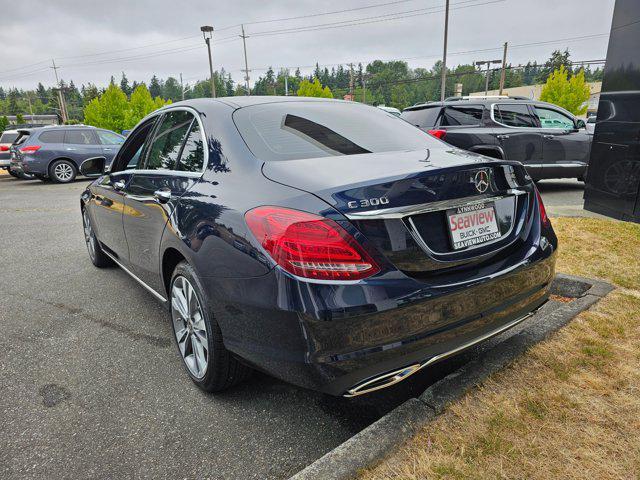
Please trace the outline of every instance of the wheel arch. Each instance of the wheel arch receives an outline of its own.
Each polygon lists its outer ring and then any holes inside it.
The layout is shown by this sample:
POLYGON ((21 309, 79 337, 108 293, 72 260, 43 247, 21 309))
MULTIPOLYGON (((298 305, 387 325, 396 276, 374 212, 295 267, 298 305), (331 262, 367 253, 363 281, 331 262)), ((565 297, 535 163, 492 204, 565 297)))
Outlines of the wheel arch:
POLYGON ((180 251, 173 247, 169 247, 163 252, 161 263, 161 280, 166 294, 169 295, 169 290, 172 274, 176 266, 181 262, 186 260, 185 256, 180 251))

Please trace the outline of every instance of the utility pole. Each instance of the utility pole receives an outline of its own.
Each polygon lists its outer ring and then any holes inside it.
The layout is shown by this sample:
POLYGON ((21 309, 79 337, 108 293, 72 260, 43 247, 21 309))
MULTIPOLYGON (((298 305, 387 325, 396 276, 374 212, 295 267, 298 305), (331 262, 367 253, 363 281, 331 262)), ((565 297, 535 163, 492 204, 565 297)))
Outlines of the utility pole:
POLYGON ((184 101, 185 99, 185 92, 183 84, 183 77, 181 72, 179 75, 180 79, 181 91, 181 100, 184 101))
POLYGON ((216 98, 215 82, 213 70, 212 61, 211 47, 210 45, 213 33, 213 26, 201 26, 201 30, 207 46, 208 51, 209 65, 210 72, 211 92, 212 98, 216 98))
POLYGON ((502 67, 500 80, 499 95, 503 95, 504 83, 505 85, 506 67, 507 52, 508 46, 508 42, 505 42, 504 45, 503 58, 502 63, 502 67))
POLYGON ((362 84, 363 92, 362 99, 362 103, 366 104, 366 74, 363 73, 362 78, 362 84))
POLYGON ((246 73, 244 78, 246 83, 246 89, 247 95, 251 95, 250 85, 249 80, 250 82, 248 63, 247 57, 246 40, 247 36, 245 33, 243 24, 241 27, 241 33, 242 31, 241 37, 243 41, 244 54, 245 68, 243 71, 246 73))
POLYGON ((285 74, 285 96, 288 96, 288 81, 289 71, 290 70, 286 69, 285 74))
POLYGON ((478 66, 487 65, 486 70, 485 91, 485 96, 489 95, 488 94, 489 87, 490 65, 493 64, 501 64, 503 60, 489 60, 485 61, 479 61, 475 62, 475 65, 478 66))
POLYGON ((354 95, 354 76, 353 63, 349 63, 350 71, 350 77, 349 90, 350 100, 353 101, 355 100, 354 95))
POLYGON ((59 103, 60 107, 60 111, 62 118, 64 124, 68 121, 68 118, 63 89, 58 77, 57 70, 59 67, 55 65, 54 59, 52 59, 52 67, 54 71, 57 86, 59 103))
POLYGON ((444 102, 445 98, 446 80, 446 74, 447 66, 446 68, 447 58, 448 32, 449 12, 449 0, 446 0, 445 13, 444 36, 444 43, 443 56, 441 78, 441 102, 444 102))

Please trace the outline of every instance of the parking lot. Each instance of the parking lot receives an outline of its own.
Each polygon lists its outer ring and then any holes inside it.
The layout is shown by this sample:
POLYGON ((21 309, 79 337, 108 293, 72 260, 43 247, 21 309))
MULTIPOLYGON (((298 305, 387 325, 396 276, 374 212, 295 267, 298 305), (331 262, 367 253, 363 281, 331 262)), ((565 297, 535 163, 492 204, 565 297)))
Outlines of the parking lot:
MULTIPOLYGON (((88 181, 80 180, 68 185, 43 184, 39 181, 17 181, 5 175, 0 176, 0 228, 2 232, 0 318, 2 332, 0 354, 0 435, 4 440, 0 448, 0 478, 129 477, 286 478, 316 459, 475 354, 477 350, 424 371, 404 383, 386 391, 356 399, 337 398, 304 390, 257 373, 247 382, 221 395, 206 395, 190 383, 174 346, 167 312, 144 289, 117 268, 98 270, 90 263, 84 243, 79 212, 79 195, 88 181)), ((582 201, 582 184, 570 181, 544 182, 540 185, 550 213, 579 214, 582 201)))

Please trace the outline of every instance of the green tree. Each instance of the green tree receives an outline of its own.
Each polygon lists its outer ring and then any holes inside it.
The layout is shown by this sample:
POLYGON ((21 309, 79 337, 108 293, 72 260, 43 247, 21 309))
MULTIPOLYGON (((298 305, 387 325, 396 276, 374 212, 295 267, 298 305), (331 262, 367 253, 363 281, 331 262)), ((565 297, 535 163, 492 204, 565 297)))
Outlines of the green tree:
POLYGON ((21 113, 17 113, 16 118, 16 124, 24 124, 25 122, 25 120, 22 114, 21 113))
POLYGON ((119 132, 129 127, 127 120, 128 111, 129 107, 127 97, 120 87, 111 82, 109 86, 106 90, 99 98, 95 98, 85 107, 84 111, 85 123, 94 126, 119 132))
POLYGON ((8 127, 9 123, 7 116, 3 116, 1 117, 0 118, 0 132, 5 130, 8 127))
POLYGON ((312 82, 306 79, 301 82, 297 92, 298 96, 310 97, 333 98, 332 93, 328 86, 323 87, 318 78, 317 78, 312 82))
POLYGON ((560 66, 560 68, 556 70, 549 76, 541 93, 540 100, 555 104, 564 108, 575 115, 582 115, 586 113, 590 92, 589 88, 585 81, 584 71, 582 70, 570 77, 564 66, 560 66))
POLYGON ((123 92, 128 96, 130 96, 132 92, 132 89, 129 84, 128 79, 125 74, 123 71, 120 83, 120 87, 123 92))
POLYGON ((151 79, 150 83, 149 84, 149 92, 151 93, 152 97, 157 97, 162 95, 162 85, 160 81, 155 74, 154 74, 151 79))
POLYGON ((144 84, 135 87, 137 88, 132 92, 129 103, 129 108, 126 116, 125 129, 135 126, 140 120, 153 111, 156 110, 156 105, 149 91, 144 84))

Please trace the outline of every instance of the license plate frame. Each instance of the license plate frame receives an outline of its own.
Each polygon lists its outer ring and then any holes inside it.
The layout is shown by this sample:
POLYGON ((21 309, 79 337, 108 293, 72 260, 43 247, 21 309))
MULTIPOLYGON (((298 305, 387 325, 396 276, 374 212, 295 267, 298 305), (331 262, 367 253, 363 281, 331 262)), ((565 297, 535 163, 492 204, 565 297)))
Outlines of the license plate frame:
POLYGON ((453 208, 447 209, 445 213, 449 237, 453 251, 460 251, 471 248, 479 247, 492 242, 502 237, 496 214, 495 202, 491 201, 478 203, 469 205, 462 205, 453 208), (468 222, 465 222, 465 218, 468 218, 468 222))

